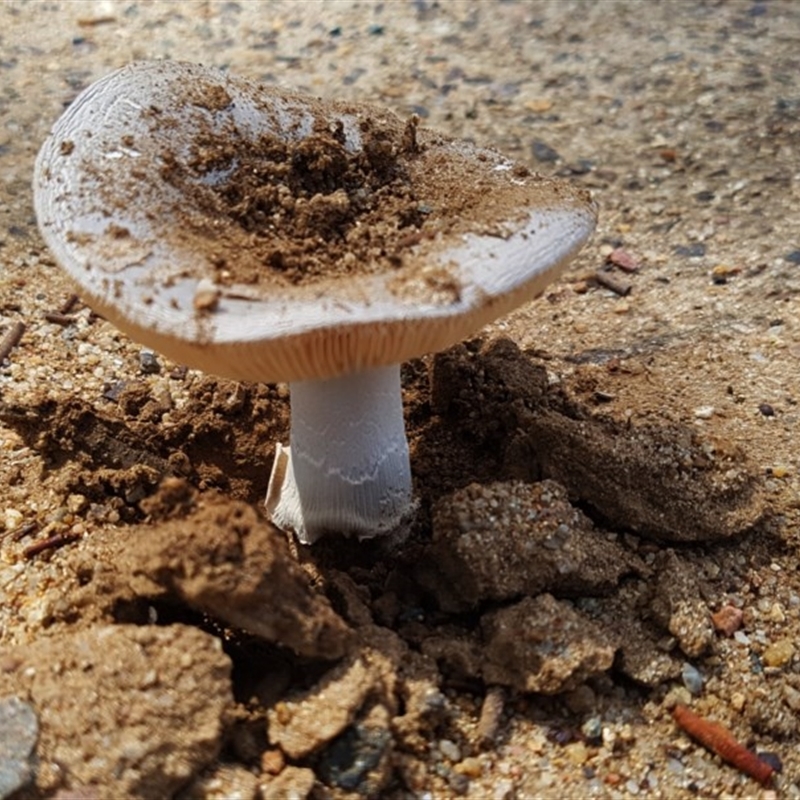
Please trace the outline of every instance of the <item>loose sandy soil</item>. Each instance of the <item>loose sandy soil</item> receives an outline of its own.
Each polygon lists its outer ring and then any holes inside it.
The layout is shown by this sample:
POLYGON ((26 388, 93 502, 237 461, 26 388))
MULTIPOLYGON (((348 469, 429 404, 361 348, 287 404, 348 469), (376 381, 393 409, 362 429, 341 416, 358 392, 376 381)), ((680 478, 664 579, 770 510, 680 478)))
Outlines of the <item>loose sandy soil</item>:
POLYGON ((5 2, 0 14, 0 338, 23 331, 0 370, 0 796, 27 798, 324 798, 799 797, 800 789, 800 599, 797 428, 800 421, 800 161, 800 6, 793 2, 590 3, 282 2, 5 2), (142 349, 78 302, 37 233, 30 184, 35 156, 53 121, 84 86, 131 59, 195 60, 322 97, 378 103, 445 133, 497 148, 535 171, 567 178, 592 191, 602 212, 597 233, 567 273, 539 299, 447 352, 403 366, 406 414, 421 513, 402 547, 329 540, 300 550, 262 519, 261 505, 275 443, 288 440, 288 387, 235 384, 195 372, 142 349), (687 737, 669 714, 676 701, 725 726, 779 771, 764 788, 687 737))

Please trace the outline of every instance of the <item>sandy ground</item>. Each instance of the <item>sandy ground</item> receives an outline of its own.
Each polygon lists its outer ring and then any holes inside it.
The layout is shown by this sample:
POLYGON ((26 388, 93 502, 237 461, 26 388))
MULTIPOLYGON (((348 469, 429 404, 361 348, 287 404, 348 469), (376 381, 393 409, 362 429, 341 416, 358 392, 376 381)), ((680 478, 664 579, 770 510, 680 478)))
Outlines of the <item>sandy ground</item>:
POLYGON ((247 2, 4 2, 0 10, 0 336, 10 347, 0 369, 0 797, 229 797, 554 798, 559 797, 800 797, 800 603, 797 429, 800 278, 800 6, 793 2, 247 2), (299 549, 262 520, 261 504, 275 442, 287 440, 287 387, 235 384, 182 368, 130 341, 78 301, 37 233, 31 190, 33 160, 52 123, 80 90, 113 68, 143 58, 187 59, 324 97, 381 104, 448 134, 494 147, 536 170, 590 188, 601 210, 597 233, 566 274, 541 297, 446 353, 409 362, 402 372, 420 514, 411 538, 399 551, 338 541, 299 549), (669 713, 677 702, 726 727, 770 766, 763 786, 688 737, 669 713))

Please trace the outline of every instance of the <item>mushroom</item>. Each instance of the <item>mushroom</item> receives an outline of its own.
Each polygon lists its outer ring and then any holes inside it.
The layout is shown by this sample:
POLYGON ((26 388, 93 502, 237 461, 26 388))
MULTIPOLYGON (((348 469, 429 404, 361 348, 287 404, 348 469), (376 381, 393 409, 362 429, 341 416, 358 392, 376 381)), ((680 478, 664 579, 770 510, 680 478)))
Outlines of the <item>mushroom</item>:
POLYGON ((38 155, 34 181, 36 214, 45 242, 91 306, 133 338, 179 362, 231 379, 290 383, 292 421, 289 447, 278 446, 267 495, 267 512, 273 522, 309 544, 329 531, 368 538, 404 527, 415 509, 402 405, 400 363, 445 348, 541 293, 586 241, 596 222, 596 209, 587 191, 537 175, 494 151, 419 128, 417 122, 368 105, 323 101, 262 85, 203 66, 179 62, 139 62, 108 75, 83 91, 57 122, 38 155))

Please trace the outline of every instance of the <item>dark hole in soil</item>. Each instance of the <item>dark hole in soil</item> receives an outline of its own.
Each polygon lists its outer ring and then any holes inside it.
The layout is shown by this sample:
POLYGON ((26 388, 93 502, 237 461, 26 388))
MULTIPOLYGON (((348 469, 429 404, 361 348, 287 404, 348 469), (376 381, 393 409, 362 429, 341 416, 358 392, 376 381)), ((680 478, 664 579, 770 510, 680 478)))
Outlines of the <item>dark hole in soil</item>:
POLYGON ((269 707, 281 697, 290 686, 295 690, 309 689, 329 668, 330 664, 298 657, 289 650, 227 625, 209 615, 190 608, 172 598, 138 597, 132 600, 118 601, 112 612, 115 623, 124 624, 166 626, 176 624, 193 626, 221 640, 223 650, 230 658, 233 664, 232 685, 235 700, 246 705, 253 702, 259 707, 269 707))

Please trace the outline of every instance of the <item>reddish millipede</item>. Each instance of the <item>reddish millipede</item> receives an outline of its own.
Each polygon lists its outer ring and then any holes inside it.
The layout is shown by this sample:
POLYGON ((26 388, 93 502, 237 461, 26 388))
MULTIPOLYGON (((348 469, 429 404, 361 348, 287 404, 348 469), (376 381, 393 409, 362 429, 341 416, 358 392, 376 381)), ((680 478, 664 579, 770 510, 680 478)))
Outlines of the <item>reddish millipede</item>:
POLYGON ((739 742, 727 728, 697 715, 684 705, 678 703, 672 711, 672 715, 679 727, 705 747, 721 757, 725 761, 757 781, 763 785, 769 784, 775 771, 773 767, 739 742))

